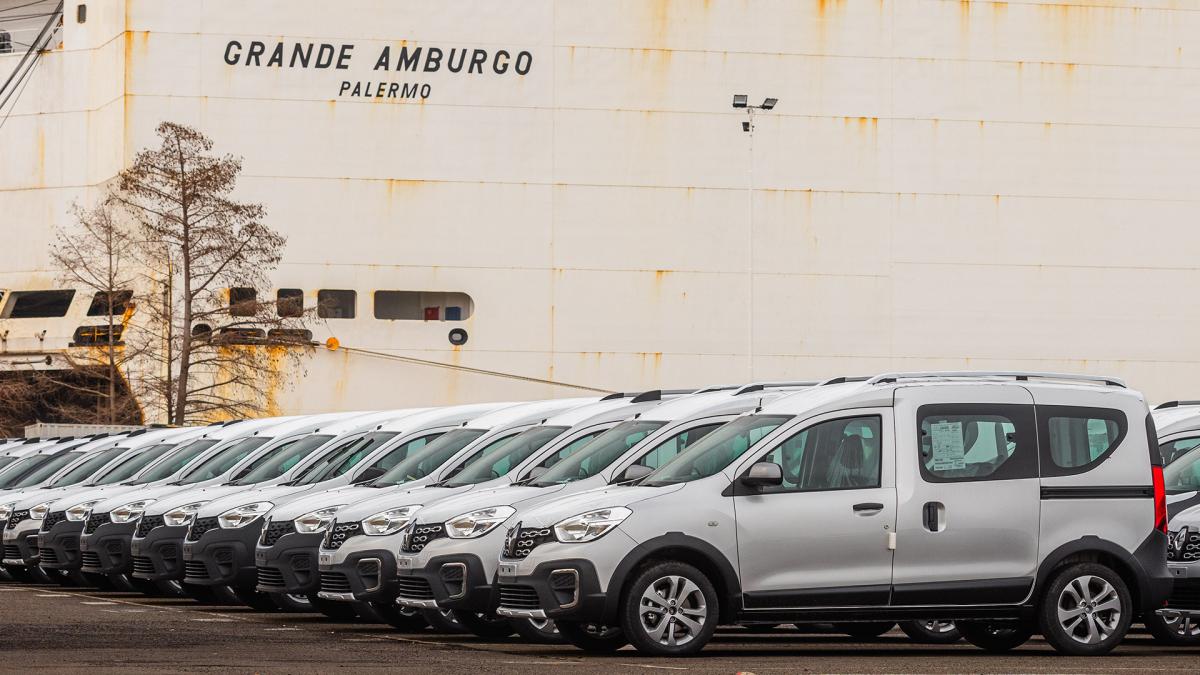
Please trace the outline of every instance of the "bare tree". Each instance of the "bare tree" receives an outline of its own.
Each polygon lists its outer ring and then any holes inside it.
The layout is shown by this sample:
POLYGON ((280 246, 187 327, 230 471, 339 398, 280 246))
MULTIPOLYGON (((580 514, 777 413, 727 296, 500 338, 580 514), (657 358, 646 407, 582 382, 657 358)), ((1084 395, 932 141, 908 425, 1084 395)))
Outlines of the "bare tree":
POLYGON ((243 165, 238 157, 213 154, 213 142, 193 128, 165 121, 156 128, 161 146, 137 153, 130 168, 122 172, 112 199, 123 207, 137 226, 136 244, 148 299, 139 308, 146 358, 156 364, 142 372, 143 380, 160 403, 168 421, 177 424, 261 413, 269 405, 270 391, 289 364, 298 365, 301 351, 294 346, 307 343, 302 317, 278 311, 274 300, 266 297, 269 286, 267 275, 280 261, 286 238, 262 223, 266 211, 261 204, 240 202, 231 197, 243 165))

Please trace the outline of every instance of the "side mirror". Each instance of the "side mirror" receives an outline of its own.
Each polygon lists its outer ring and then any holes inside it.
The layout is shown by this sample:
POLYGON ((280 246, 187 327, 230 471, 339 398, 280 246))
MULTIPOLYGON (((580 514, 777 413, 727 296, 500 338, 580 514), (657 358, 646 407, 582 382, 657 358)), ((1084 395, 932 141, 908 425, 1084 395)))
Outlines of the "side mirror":
POLYGON ((537 466, 530 471, 528 475, 528 479, 533 480, 538 478, 547 472, 547 467, 541 466, 537 466))
POLYGON ((358 476, 355 482, 362 483, 373 481, 384 475, 387 471, 380 467, 369 467, 360 474, 358 476))
POLYGON ((641 479, 653 472, 652 468, 639 464, 633 464, 624 471, 617 480, 617 482, 629 482, 641 479))
POLYGON ((742 484, 750 487, 759 488, 783 485, 783 475, 781 466, 771 462, 758 462, 751 466, 748 472, 739 479, 742 484))

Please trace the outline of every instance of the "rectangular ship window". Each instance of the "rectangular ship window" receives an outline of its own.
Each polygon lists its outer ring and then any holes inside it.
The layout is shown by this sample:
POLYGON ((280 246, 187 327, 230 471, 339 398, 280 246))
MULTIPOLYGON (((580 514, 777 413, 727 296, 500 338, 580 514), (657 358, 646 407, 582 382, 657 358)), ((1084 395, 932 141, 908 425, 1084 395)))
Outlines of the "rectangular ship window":
POLYGON ((25 318, 50 318, 66 316, 75 294, 75 290, 44 290, 42 291, 15 291, 10 294, 3 313, 0 318, 20 319, 25 318))
POLYGON ((322 318, 345 319, 353 319, 356 315, 356 290, 337 290, 323 289, 318 291, 318 316, 322 318))
POLYGON ((277 290, 277 313, 279 317, 290 318, 296 318, 303 316, 304 306, 304 293, 302 289, 288 288, 282 288, 277 290))
POLYGON ((94 295, 90 306, 87 315, 93 317, 97 316, 124 315, 132 299, 133 292, 129 290, 121 290, 112 292, 112 301, 110 306, 108 292, 98 292, 94 295))

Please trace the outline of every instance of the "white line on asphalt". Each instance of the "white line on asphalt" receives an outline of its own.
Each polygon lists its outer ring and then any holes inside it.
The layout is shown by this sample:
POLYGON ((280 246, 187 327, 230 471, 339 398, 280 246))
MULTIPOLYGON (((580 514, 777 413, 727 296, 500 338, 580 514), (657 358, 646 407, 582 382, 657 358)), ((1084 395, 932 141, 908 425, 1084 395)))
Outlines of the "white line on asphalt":
POLYGON ((201 622, 231 622, 234 620, 229 618, 211 617, 204 618, 193 618, 192 621, 201 622))
POLYGON ((264 631, 296 631, 300 630, 299 628, 289 627, 278 627, 276 628, 265 628, 264 631))
POLYGON ((37 594, 36 598, 37 597, 70 597, 70 594, 37 594))
POLYGON ((80 604, 87 605, 113 605, 118 603, 110 601, 84 601, 80 604))

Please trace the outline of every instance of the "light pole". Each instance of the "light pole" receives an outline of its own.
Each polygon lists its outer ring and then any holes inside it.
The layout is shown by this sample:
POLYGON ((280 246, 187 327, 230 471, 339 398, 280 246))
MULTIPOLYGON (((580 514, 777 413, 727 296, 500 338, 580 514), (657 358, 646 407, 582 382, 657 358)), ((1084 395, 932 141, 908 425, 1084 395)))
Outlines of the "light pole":
POLYGON ((747 324, 747 337, 748 381, 754 381, 754 333, 755 313, 754 298, 755 294, 754 259, 754 220, 753 201, 754 179, 754 139, 755 121, 754 116, 756 111, 771 111, 777 104, 779 99, 768 97, 759 105, 748 105, 748 95, 735 93, 732 104, 735 109, 744 109, 748 118, 741 123, 743 132, 747 133, 749 154, 748 161, 747 212, 748 297, 747 302, 749 317, 747 324))

